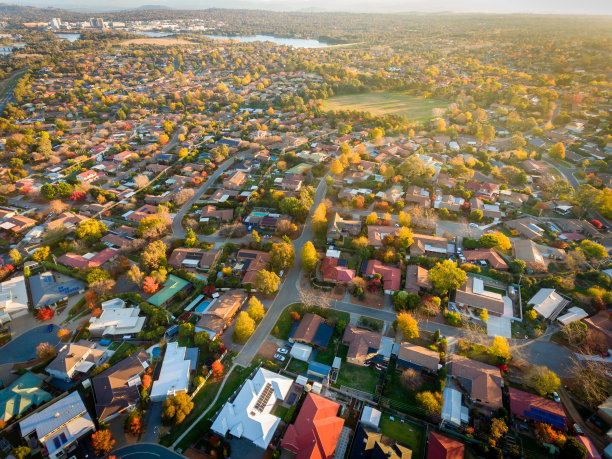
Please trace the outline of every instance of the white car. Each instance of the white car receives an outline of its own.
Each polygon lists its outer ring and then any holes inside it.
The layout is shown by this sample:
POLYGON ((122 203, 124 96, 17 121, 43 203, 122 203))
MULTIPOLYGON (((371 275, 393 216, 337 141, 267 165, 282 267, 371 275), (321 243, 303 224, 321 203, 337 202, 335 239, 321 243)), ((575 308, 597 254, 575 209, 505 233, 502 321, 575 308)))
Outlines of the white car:
POLYGON ((286 361, 284 356, 279 354, 275 354, 274 357, 276 359, 282 362, 286 361))
POLYGON ((475 223, 470 223, 469 226, 473 228, 478 228, 478 225, 475 223))
POLYGON ((278 348, 277 351, 277 353, 284 355, 288 354, 288 349, 284 348, 278 348))

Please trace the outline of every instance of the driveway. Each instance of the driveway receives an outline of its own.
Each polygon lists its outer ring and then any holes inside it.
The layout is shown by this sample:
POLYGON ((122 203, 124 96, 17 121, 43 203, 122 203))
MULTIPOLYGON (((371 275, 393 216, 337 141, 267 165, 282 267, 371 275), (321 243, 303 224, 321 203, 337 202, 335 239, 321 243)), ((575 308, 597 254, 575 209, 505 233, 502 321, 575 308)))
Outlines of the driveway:
POLYGON ((143 442, 138 444, 127 446, 112 452, 112 456, 119 458, 126 459, 128 458, 135 459, 145 458, 150 459, 181 459, 185 457, 169 449, 157 444, 143 442))
POLYGON ((142 438, 143 443, 157 443, 159 438, 159 434, 161 423, 162 407, 162 403, 159 402, 155 403, 151 403, 145 415, 145 419, 146 429, 142 438))
POLYGON ((511 324, 511 320, 505 317, 501 317, 489 316, 487 323, 487 334, 492 337, 496 336, 500 336, 508 339, 512 339, 511 324))
POLYGON ((56 336, 60 328, 56 325, 49 324, 53 327, 51 332, 48 331, 48 325, 42 325, 32 329, 22 334, 15 339, 11 341, 1 348, 0 357, 0 365, 10 363, 19 363, 28 361, 37 358, 36 347, 41 343, 48 342, 55 347, 61 340, 56 336))

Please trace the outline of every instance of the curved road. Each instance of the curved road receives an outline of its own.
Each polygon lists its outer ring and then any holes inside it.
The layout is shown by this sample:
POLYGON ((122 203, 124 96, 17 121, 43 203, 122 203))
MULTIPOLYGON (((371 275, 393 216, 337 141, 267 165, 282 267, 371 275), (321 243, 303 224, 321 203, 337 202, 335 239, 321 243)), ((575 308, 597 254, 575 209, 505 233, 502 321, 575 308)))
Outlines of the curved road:
POLYGON ((120 459, 178 459, 186 457, 163 446, 152 443, 139 443, 120 448, 114 451, 111 456, 120 459))
POLYGON ((36 348, 40 343, 47 342, 54 346, 58 345, 60 339, 56 336, 60 328, 54 324, 51 332, 48 331, 48 325, 42 325, 31 329, 23 333, 16 338, 5 345, 1 348, 0 357, 0 365, 5 364, 26 362, 37 357, 36 348))

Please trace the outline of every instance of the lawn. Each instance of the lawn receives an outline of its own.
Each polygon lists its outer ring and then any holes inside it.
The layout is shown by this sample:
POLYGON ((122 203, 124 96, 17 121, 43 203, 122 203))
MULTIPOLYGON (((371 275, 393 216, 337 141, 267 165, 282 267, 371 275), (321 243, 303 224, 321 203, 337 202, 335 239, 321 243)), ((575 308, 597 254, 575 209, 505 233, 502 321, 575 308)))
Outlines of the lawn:
POLYGON ((339 338, 334 336, 330 341, 327 350, 320 350, 316 351, 315 361, 321 363, 331 366, 336 355, 336 349, 338 344, 339 338))
POLYGON ((380 427, 383 434, 409 447, 412 451, 412 456, 416 458, 422 457, 422 453, 424 446, 424 426, 405 420, 401 420, 396 416, 392 416, 386 413, 384 413, 381 419, 380 427), (391 417, 395 418, 391 421, 391 417))
POLYGON ((337 386, 345 386, 371 394, 375 394, 378 383, 379 375, 379 371, 369 367, 363 367, 345 362, 342 363, 337 380, 337 386))
POLYGON ((291 360, 288 365, 287 364, 286 370, 299 375, 306 374, 306 373, 308 369, 308 364, 309 363, 294 359, 291 359, 291 360))
POLYGON ((349 110, 366 111, 378 115, 403 115, 412 120, 419 121, 427 121, 434 117, 434 109, 446 109, 447 102, 439 100, 422 98, 403 93, 395 92, 372 92, 366 93, 337 96, 324 100, 323 109, 328 110, 349 110))
POLYGON ((464 340, 460 340, 458 345, 457 354, 487 364, 494 366, 498 364, 497 358, 488 352, 488 348, 482 345, 474 343, 470 343, 464 340))
POLYGON ((329 309, 324 309, 314 306, 306 308, 302 303, 297 303, 287 307, 283 311, 271 333, 274 337, 285 340, 289 339, 289 334, 293 325, 293 321, 290 315, 291 311, 296 311, 302 318, 305 312, 310 312, 322 316, 332 324, 338 321, 344 321, 347 325, 350 320, 350 314, 329 309))

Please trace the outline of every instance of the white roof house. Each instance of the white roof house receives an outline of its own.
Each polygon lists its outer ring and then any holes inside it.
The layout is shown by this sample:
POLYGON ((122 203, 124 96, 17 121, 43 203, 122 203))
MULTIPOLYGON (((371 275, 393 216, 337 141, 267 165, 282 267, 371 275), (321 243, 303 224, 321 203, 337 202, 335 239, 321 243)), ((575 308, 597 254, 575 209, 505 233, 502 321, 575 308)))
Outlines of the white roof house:
POLYGON ((120 298, 113 298, 113 299, 105 301, 101 303, 101 307, 103 310, 108 309, 115 309, 120 308, 118 309, 125 307, 125 301, 120 298))
POLYGON ((91 431, 96 430, 93 422, 78 392, 74 392, 40 411, 36 412, 19 423, 22 437, 27 438, 36 438, 46 447, 48 455, 52 459, 65 456, 64 451, 77 440, 91 431))
POLYGON ((571 307, 562 317, 558 317, 558 321, 563 325, 567 325, 575 321, 578 321, 588 317, 588 314, 582 309, 578 307, 571 307))
POLYGON ((211 430, 223 436, 229 431, 235 437, 248 439, 261 449, 266 449, 270 442, 281 419, 270 413, 278 400, 284 400, 293 384, 293 380, 260 367, 253 378, 246 381, 232 403, 227 402, 222 409, 212 425, 211 430))
POLYGON ((0 283, 0 323, 5 323, 28 312, 28 296, 24 276, 16 276, 4 282, 0 283))
POLYGON ((443 392, 443 404, 441 416, 442 420, 460 427, 462 423, 468 424, 469 420, 469 412, 467 407, 462 404, 462 393, 458 390, 452 387, 446 387, 443 392))
POLYGON ((151 401, 163 401, 169 396, 188 391, 191 361, 186 358, 186 348, 178 346, 178 342, 172 342, 167 344, 165 353, 159 377, 153 384, 150 395, 151 401))
POLYGON ((134 308, 111 308, 103 309, 102 313, 99 318, 91 317, 89 329, 92 336, 97 337, 121 335, 128 335, 137 333, 141 331, 144 325, 146 317, 139 317, 140 310, 139 306, 134 308))
POLYGON ((567 300, 558 294, 554 289, 546 288, 542 288, 528 301, 527 305, 532 305, 537 313, 547 319, 553 315, 553 313, 557 313, 567 304, 567 300))

